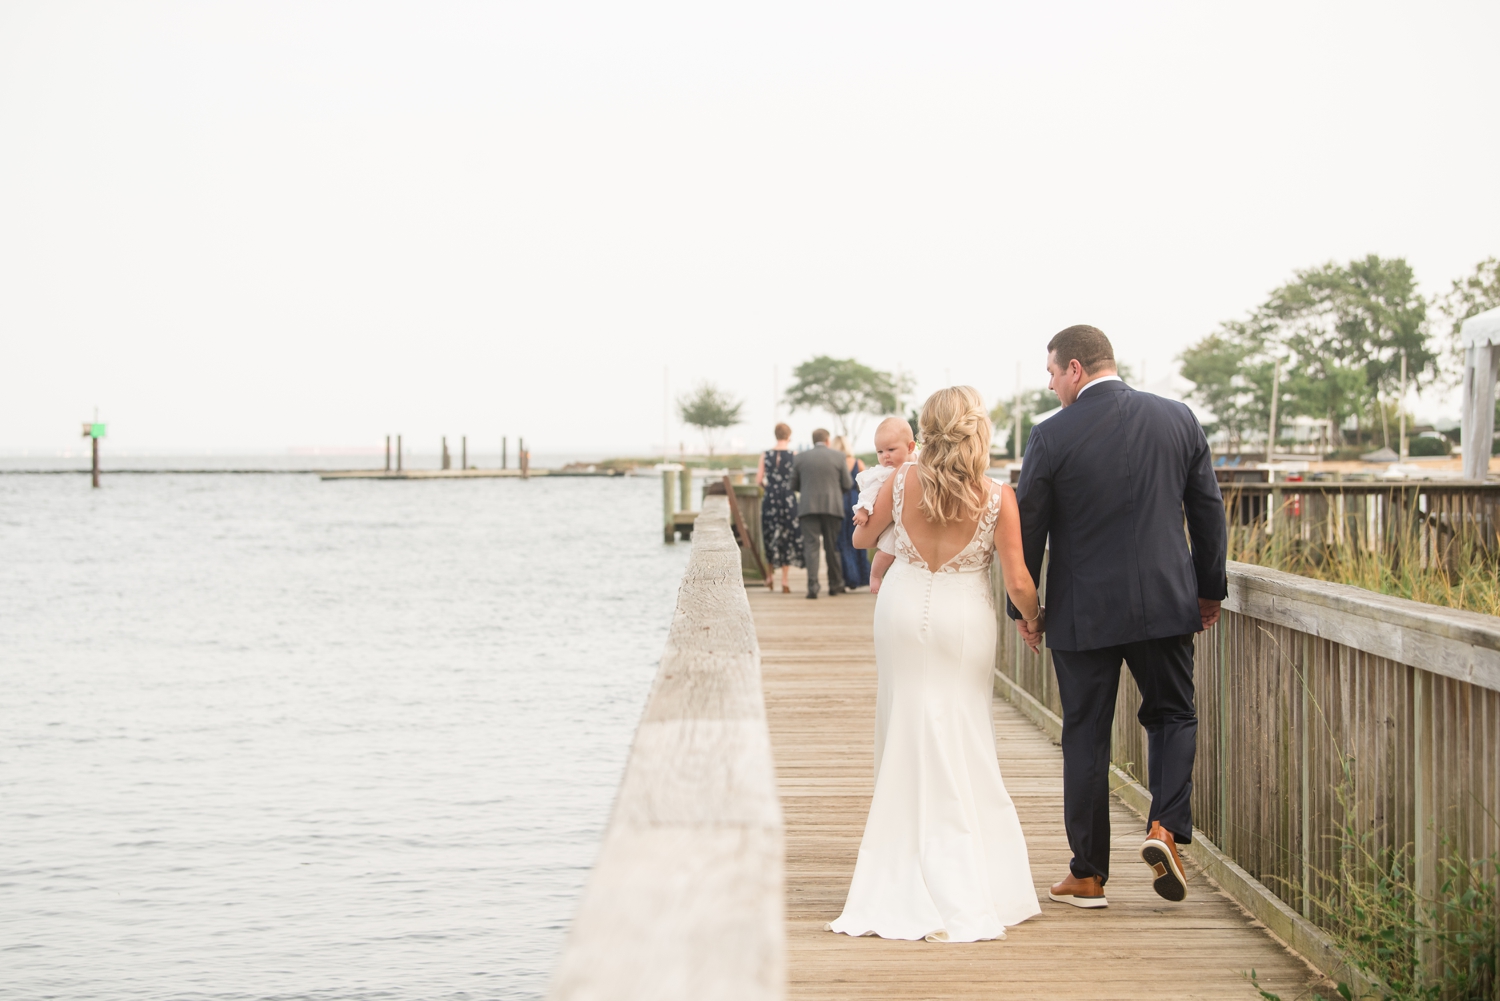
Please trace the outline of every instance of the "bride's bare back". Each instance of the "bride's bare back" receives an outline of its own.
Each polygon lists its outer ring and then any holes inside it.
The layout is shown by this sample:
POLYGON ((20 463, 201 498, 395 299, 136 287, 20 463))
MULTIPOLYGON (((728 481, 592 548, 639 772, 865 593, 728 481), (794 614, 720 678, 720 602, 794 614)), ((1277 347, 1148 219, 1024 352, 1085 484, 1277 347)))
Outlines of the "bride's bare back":
POLYGON ((975 537, 980 514, 984 509, 986 484, 974 484, 975 497, 980 503, 973 517, 965 517, 942 524, 930 521, 920 507, 921 485, 917 466, 913 464, 902 471, 906 478, 902 488, 907 500, 902 509, 902 527, 928 567, 935 569, 943 566, 966 548, 975 537))
MULTIPOLYGON (((906 501, 901 511, 902 529, 928 568, 935 570, 944 566, 967 547, 975 537, 980 515, 939 524, 928 520, 917 501, 921 494, 920 477, 913 463, 888 479, 876 499, 873 514, 854 530, 853 543, 858 548, 873 548, 884 529, 894 520, 894 486, 900 477, 906 501)), ((1028 623, 1037 623, 1040 612, 1036 589, 1025 563, 1019 517, 1014 493, 1008 485, 1000 485, 1001 500, 994 532, 993 544, 1000 563, 1007 593, 1028 623)), ((983 491, 998 489, 987 480, 974 484, 976 499, 983 497, 983 491)), ((1027 637, 1028 644, 1035 650, 1041 639, 1039 631, 1027 637)))

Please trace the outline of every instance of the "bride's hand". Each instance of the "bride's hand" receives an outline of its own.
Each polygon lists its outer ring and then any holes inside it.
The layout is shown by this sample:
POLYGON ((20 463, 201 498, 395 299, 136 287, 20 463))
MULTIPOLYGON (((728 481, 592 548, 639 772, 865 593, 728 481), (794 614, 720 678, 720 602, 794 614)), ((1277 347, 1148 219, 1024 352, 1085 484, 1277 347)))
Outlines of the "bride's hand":
POLYGON ((1016 620, 1017 627, 1024 641, 1033 652, 1038 652, 1045 629, 1045 608, 1039 606, 1037 618, 1031 620, 1021 619, 1016 620))
POLYGON ((1026 621, 1019 618, 1016 622, 1017 629, 1026 645, 1034 652, 1038 651, 1042 636, 1041 632, 1031 629, 1026 621))

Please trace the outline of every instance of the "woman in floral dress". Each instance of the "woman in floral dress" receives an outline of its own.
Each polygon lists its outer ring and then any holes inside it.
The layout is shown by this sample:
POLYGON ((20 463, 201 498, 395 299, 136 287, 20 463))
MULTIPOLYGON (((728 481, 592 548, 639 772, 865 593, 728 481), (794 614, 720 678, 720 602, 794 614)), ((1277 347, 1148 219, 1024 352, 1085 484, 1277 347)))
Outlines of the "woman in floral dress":
POLYGON ((797 513, 797 501, 790 484, 794 452, 790 448, 791 427, 784 423, 778 423, 775 428, 776 442, 774 448, 762 454, 756 480, 766 491, 762 500, 762 533, 768 564, 772 569, 773 579, 776 566, 780 568, 783 593, 790 593, 789 572, 791 566, 803 567, 802 538, 797 513))

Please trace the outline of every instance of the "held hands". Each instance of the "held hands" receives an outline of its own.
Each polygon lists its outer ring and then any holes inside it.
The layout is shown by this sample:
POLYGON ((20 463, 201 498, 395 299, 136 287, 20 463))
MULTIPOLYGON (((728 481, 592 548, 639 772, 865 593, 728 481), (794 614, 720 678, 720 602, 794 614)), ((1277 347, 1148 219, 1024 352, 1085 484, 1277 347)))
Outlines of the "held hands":
POLYGON ((1017 629, 1023 640, 1033 652, 1037 652, 1040 646, 1045 629, 1045 609, 1039 606, 1038 615, 1034 620, 1020 619, 1016 620, 1017 629))

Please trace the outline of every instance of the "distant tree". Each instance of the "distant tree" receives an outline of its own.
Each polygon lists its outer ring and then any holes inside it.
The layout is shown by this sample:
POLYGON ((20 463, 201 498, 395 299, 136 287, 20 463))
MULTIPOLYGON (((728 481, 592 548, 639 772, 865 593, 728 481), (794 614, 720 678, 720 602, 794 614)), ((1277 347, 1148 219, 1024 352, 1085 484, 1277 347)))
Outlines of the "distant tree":
POLYGON ((1279 361, 1278 420, 1303 415, 1328 421, 1333 428, 1341 428, 1350 417, 1379 428, 1388 445, 1389 421, 1385 400, 1395 398, 1401 377, 1401 356, 1405 350, 1409 383, 1416 387, 1437 377, 1439 358, 1431 343, 1426 302, 1417 292, 1414 274, 1404 258, 1383 259, 1373 255, 1342 265, 1331 263, 1299 271, 1244 320, 1230 321, 1180 354, 1183 376, 1195 383, 1192 398, 1213 412, 1218 430, 1223 430, 1234 445, 1269 426, 1271 389, 1279 361))
MULTIPOLYGON (((1214 420, 1208 430, 1225 432, 1231 451, 1238 451, 1247 435, 1257 428, 1262 397, 1257 392, 1259 380, 1255 377, 1258 373, 1246 362, 1264 349, 1264 339, 1250 324, 1240 321, 1225 321, 1218 330, 1180 353, 1181 375, 1195 384, 1191 397, 1214 416, 1214 420)), ((1264 398, 1269 401, 1268 386, 1264 398)))
POLYGON ((786 401, 795 410, 824 410, 835 417, 845 438, 853 443, 863 423, 862 416, 898 413, 899 396, 912 390, 909 376, 872 369, 852 359, 838 359, 821 354, 797 366, 793 371, 794 381, 785 394, 786 401))
POLYGON ((1023 390, 1019 397, 1014 396, 999 400, 990 412, 990 420, 998 432, 1010 431, 1014 437, 1014 420, 1018 409, 1022 419, 1020 441, 1011 440, 1007 446, 1007 457, 1013 459, 1024 455, 1036 415, 1055 409, 1059 404, 1058 398, 1050 390, 1044 389, 1023 390))
POLYGON ((703 434, 709 457, 713 456, 717 436, 725 429, 741 422, 742 401, 736 400, 710 383, 704 382, 692 393, 678 399, 679 414, 683 423, 696 428, 703 434))
POLYGON ((1446 381, 1455 385, 1461 382, 1465 361, 1463 348, 1459 341, 1459 333, 1464 320, 1490 309, 1500 307, 1500 259, 1490 257, 1476 265, 1474 273, 1464 278, 1454 280, 1448 292, 1435 298, 1434 304, 1437 312, 1446 318, 1449 325, 1447 340, 1448 360, 1446 381))
MULTIPOLYGON (((1402 356, 1405 352, 1409 384, 1417 386, 1437 376, 1439 358, 1431 344, 1425 299, 1418 292, 1414 272, 1404 258, 1385 259, 1373 255, 1342 265, 1332 263, 1295 272, 1293 281, 1274 291, 1259 313, 1281 327, 1282 341, 1297 357, 1306 389, 1333 389, 1332 395, 1324 392, 1319 415, 1334 421, 1341 406, 1352 403, 1366 417, 1373 403, 1379 417, 1384 444, 1389 447, 1389 427, 1382 401, 1395 395, 1401 380, 1402 356), (1363 369, 1363 386, 1347 372, 1351 369, 1363 369)), ((1311 398, 1299 410, 1308 413, 1311 398)))

